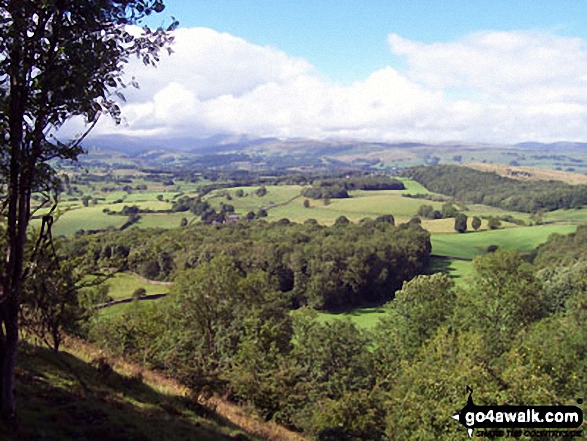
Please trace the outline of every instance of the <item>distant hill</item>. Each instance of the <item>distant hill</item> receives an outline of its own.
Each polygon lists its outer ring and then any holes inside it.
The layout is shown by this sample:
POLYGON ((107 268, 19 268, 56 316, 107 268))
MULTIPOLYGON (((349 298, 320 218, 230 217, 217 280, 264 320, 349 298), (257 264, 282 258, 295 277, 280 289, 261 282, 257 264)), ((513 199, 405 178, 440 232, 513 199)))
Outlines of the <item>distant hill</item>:
POLYGON ((567 151, 573 149, 579 150, 583 150, 587 151, 587 143, 581 142, 557 142, 551 143, 529 142, 524 142, 513 145, 514 147, 522 149, 537 150, 563 151, 567 151))
POLYGON ((221 134, 206 138, 196 138, 187 136, 142 138, 118 135, 96 136, 87 140, 84 146, 99 162, 111 152, 125 155, 125 161, 151 167, 172 166, 186 166, 194 168, 242 168, 250 170, 287 169, 293 170, 302 168, 319 169, 348 168, 395 172, 403 168, 419 165, 481 163, 544 168, 583 173, 587 173, 587 143, 573 142, 561 142, 551 143, 527 142, 511 145, 495 145, 455 142, 430 143, 409 141, 392 143, 349 140, 334 140, 255 138, 244 135, 226 135, 221 134))
POLYGON ((507 177, 520 180, 553 180, 565 182, 572 185, 587 184, 587 175, 577 173, 554 170, 549 170, 530 167, 511 166, 496 164, 470 163, 465 166, 482 171, 494 172, 501 176, 507 177))

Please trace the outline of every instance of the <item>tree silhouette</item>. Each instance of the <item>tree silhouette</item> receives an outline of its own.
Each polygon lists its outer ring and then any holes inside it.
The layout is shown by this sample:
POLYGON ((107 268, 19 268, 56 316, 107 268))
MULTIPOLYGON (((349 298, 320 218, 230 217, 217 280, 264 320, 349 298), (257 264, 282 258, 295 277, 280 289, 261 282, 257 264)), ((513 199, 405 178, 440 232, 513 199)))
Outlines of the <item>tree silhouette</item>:
POLYGON ((166 29, 132 28, 128 26, 140 24, 145 17, 162 11, 165 5, 159 0, 104 0, 94 1, 60 0, 29 1, 17 0, 0 0, 0 126, 4 134, 0 146, 0 178, 3 189, 2 214, 6 218, 5 259, 1 266, 2 292, 0 296, 0 413, 11 421, 15 415, 14 374, 19 328, 18 317, 25 274, 31 270, 26 251, 28 225, 32 215, 31 194, 39 190, 48 194, 57 188, 58 178, 48 162, 54 158, 74 160, 82 153, 81 142, 103 114, 109 115, 118 123, 121 119, 121 111, 116 101, 124 98, 120 90, 137 83, 123 79, 124 67, 134 55, 147 65, 155 65, 159 60, 160 50, 169 46, 172 40, 170 32, 176 27, 177 21, 166 29), (76 139, 68 142, 59 142, 54 133, 74 116, 83 117, 88 124, 87 131, 76 139))

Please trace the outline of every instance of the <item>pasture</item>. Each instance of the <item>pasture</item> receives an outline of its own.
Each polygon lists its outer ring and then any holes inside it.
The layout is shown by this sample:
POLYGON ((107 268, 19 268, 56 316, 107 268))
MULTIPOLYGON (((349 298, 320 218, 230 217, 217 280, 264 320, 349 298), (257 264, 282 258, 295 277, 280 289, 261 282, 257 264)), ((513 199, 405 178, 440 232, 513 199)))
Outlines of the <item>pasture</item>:
POLYGON ((531 250, 547 240, 552 233, 568 234, 576 230, 576 225, 560 224, 548 224, 550 225, 527 226, 475 232, 447 234, 435 234, 431 235, 432 255, 448 256, 471 259, 484 253, 489 245, 496 245, 500 248, 524 251, 531 250))
MULTIPOLYGON (((118 300, 130 298, 137 289, 144 288, 147 295, 164 293, 168 293, 170 289, 169 284, 154 283, 134 274, 128 273, 119 273, 105 283, 108 287, 108 295, 114 300, 118 300)), ((115 305, 99 310, 98 317, 114 317, 120 315, 129 309, 138 306, 134 302, 115 305)))
MULTIPOLYGON (((309 208, 304 207, 305 198, 301 194, 304 187, 299 185, 266 185, 267 193, 261 197, 255 193, 259 185, 214 190, 203 197, 219 212, 222 204, 234 205, 236 214, 244 216, 251 211, 257 213, 262 207, 268 212, 267 220, 272 221, 286 218, 293 222, 302 222, 312 218, 324 225, 329 225, 342 215, 354 222, 391 213, 398 223, 406 222, 416 215, 421 205, 429 205, 440 211, 444 203, 407 197, 404 194, 431 194, 423 186, 409 179, 402 178, 406 190, 351 191, 348 199, 331 199, 328 204, 321 200, 309 199, 309 208), (242 198, 235 194, 242 189, 242 198)), ((454 231, 454 219, 422 220, 422 226, 431 233, 432 255, 429 272, 442 271, 450 275, 458 285, 466 285, 466 276, 472 273, 471 259, 485 253, 489 245, 496 245, 500 248, 528 251, 544 242, 553 233, 567 234, 573 231, 579 223, 587 222, 587 209, 560 210, 542 215, 543 225, 523 226, 502 222, 502 228, 488 231, 487 220, 483 219, 480 231, 473 232, 471 224, 472 217, 512 216, 529 224, 537 221, 528 214, 513 212, 483 205, 472 204, 462 208, 469 218, 467 233, 459 234, 454 231)), ((69 236, 80 230, 118 229, 128 221, 127 216, 109 215, 103 210, 120 211, 126 205, 135 205, 146 210, 168 210, 180 196, 197 196, 197 184, 181 182, 166 186, 160 186, 144 180, 144 176, 137 174, 132 181, 133 186, 143 183, 148 189, 127 191, 100 191, 94 186, 81 186, 80 190, 94 199, 85 208, 80 197, 65 197, 59 206, 60 214, 53 231, 55 236, 69 236)), ((132 274, 120 274, 108 282, 113 299, 130 298, 135 290, 142 287, 150 294, 166 292, 170 287, 150 284, 132 274)), ((177 228, 185 217, 189 224, 199 221, 191 212, 174 213, 141 213, 139 221, 129 228, 177 228)), ((371 329, 386 310, 381 307, 363 308, 339 314, 319 314, 319 320, 343 319, 348 318, 361 328, 371 329)), ((134 306, 129 303, 101 310, 100 317, 117 315, 134 306)), ((31 224, 38 227, 41 220, 35 219, 31 224)))

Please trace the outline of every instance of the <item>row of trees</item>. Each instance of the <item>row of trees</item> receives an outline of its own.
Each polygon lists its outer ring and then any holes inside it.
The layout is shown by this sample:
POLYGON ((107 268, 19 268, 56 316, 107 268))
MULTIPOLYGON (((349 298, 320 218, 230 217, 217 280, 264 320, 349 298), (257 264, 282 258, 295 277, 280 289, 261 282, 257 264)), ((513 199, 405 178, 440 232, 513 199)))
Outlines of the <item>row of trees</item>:
POLYGON ((520 181, 500 176, 492 172, 483 172, 465 167, 450 165, 437 165, 424 167, 415 167, 404 171, 404 175, 413 179, 425 186, 428 190, 450 196, 460 201, 468 203, 476 203, 499 207, 508 210, 535 213, 541 211, 551 211, 559 209, 577 208, 587 203, 587 185, 571 185, 558 181, 520 181))
POLYGON ((312 186, 301 190, 304 197, 315 199, 324 199, 347 198, 349 197, 348 191, 357 190, 404 190, 405 186, 401 181, 384 176, 345 176, 347 177, 336 178, 316 179, 312 182, 312 186))

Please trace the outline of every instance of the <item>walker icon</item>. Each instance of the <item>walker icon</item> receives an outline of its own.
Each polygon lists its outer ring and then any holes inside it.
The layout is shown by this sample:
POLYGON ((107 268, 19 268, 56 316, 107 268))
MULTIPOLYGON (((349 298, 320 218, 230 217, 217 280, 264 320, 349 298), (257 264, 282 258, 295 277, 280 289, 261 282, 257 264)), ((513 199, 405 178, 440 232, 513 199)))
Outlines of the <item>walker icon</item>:
MULTIPOLYGON (((451 417, 458 421, 467 429, 470 438, 473 434, 474 429, 513 428, 571 429, 579 427, 583 421, 583 413, 581 409, 575 406, 514 406, 508 405, 478 406, 474 404, 472 396, 473 390, 470 386, 467 386, 468 397, 466 405, 456 414, 451 417)), ((530 437, 536 433, 528 431, 530 437)), ((561 432, 560 436, 564 436, 561 432)))

